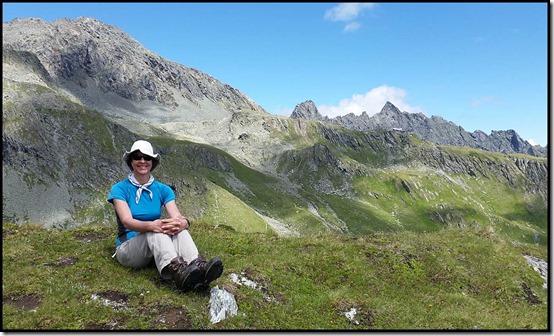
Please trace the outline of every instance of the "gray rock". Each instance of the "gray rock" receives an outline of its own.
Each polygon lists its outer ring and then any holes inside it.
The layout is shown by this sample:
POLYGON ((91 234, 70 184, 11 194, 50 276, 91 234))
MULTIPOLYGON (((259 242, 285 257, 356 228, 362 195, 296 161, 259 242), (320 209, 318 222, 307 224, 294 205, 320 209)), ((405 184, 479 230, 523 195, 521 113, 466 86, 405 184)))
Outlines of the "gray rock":
POLYGON ((223 289, 219 289, 217 285, 210 290, 211 296, 209 302, 210 315, 210 319, 211 323, 217 323, 223 320, 228 317, 236 315, 238 311, 238 307, 233 294, 223 289))
POLYGON ((545 261, 541 259, 532 256, 526 255, 524 257, 529 263, 535 271, 537 271, 540 275, 545 281, 543 285, 543 288, 547 289, 548 287, 548 263, 545 261))

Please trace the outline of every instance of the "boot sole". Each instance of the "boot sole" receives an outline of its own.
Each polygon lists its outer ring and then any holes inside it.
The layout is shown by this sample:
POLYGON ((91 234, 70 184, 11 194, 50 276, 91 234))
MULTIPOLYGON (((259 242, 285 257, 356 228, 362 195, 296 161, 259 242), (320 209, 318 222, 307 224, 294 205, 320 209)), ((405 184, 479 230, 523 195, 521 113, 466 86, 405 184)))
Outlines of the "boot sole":
POLYGON ((189 274, 182 283, 180 287, 181 287, 181 290, 185 292, 194 289, 197 284, 202 283, 204 279, 202 271, 197 267, 196 267, 192 270, 191 270, 189 274))
POLYGON ((206 273, 204 283, 208 284, 213 281, 220 277, 223 271, 223 265, 222 261, 218 258, 214 258, 207 264, 206 269, 206 273))

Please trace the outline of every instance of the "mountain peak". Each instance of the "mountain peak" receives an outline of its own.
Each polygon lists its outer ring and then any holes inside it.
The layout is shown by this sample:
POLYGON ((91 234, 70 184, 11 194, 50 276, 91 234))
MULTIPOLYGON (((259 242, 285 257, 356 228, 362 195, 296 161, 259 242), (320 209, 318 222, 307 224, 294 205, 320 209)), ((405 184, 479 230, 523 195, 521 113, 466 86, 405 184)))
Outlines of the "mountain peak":
POLYGON ((319 112, 315 104, 312 100, 307 100, 299 104, 298 103, 289 118, 301 119, 314 120, 326 120, 319 112))
POLYGON ((106 24, 94 18, 80 17, 75 20, 65 18, 49 22, 37 19, 19 19, 3 23, 3 50, 26 51, 36 56, 42 65, 57 83, 88 107, 112 115, 118 113, 127 115, 131 106, 131 112, 139 118, 146 118, 152 121, 167 121, 170 114, 172 121, 194 122, 219 119, 230 116, 234 111, 240 110, 263 114, 267 113, 264 109, 238 90, 201 71, 182 65, 164 58, 147 49, 120 28, 106 24))
POLYGON ((389 101, 387 101, 381 110, 381 113, 388 114, 398 114, 402 112, 393 104, 389 101))

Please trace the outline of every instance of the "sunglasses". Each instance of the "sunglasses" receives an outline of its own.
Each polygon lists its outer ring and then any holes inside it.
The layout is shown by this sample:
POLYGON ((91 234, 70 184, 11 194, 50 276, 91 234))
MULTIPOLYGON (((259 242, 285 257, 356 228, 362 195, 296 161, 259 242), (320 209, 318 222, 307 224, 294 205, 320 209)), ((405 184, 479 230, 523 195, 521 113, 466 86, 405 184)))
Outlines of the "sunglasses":
POLYGON ((144 159, 146 161, 151 161, 153 158, 149 156, 137 154, 135 154, 132 156, 132 160, 141 161, 139 160, 144 159))

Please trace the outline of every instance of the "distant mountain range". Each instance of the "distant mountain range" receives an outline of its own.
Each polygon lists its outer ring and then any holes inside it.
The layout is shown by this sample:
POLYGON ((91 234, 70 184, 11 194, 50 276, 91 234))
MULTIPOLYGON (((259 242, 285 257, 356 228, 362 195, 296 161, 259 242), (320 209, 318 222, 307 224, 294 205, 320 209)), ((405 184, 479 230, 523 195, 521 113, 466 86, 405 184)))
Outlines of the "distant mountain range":
POLYGON ((534 146, 521 138, 514 130, 500 131, 492 131, 490 136, 479 130, 469 133, 461 127, 438 116, 433 116, 429 118, 422 113, 414 113, 402 112, 390 102, 386 103, 380 112, 370 117, 364 112, 360 115, 349 114, 332 118, 322 116, 313 101, 308 100, 296 106, 290 117, 311 120, 316 120, 340 125, 351 129, 360 131, 393 130, 413 133, 421 139, 444 145, 464 146, 502 153, 523 153, 535 156, 544 157, 548 155, 547 148, 538 145, 534 146))

